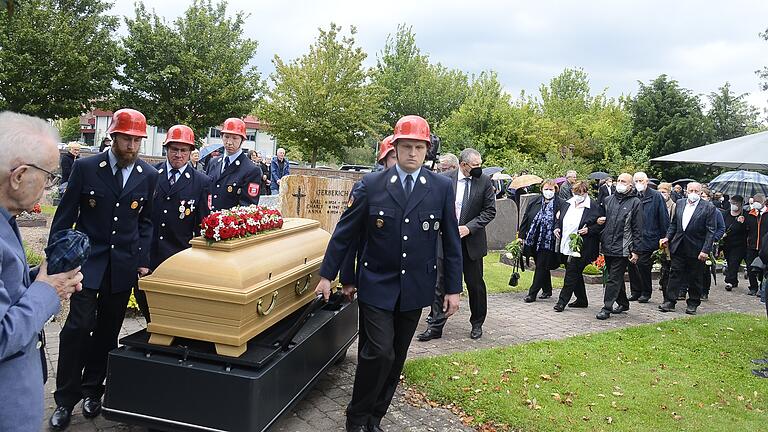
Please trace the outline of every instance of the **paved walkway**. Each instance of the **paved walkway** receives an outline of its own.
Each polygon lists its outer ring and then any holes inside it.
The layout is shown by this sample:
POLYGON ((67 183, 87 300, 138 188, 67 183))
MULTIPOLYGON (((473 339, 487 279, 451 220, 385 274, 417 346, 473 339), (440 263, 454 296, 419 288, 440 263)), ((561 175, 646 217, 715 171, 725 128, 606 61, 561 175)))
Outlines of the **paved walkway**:
MULTIPOLYGON (((569 309, 559 314, 551 309, 557 299, 540 300, 530 304, 523 303, 524 293, 494 295, 489 297, 489 312, 484 328, 484 336, 478 340, 469 339, 469 310, 466 298, 462 299, 461 309, 457 316, 449 320, 441 339, 424 343, 413 341, 409 356, 433 356, 453 352, 511 345, 536 340, 565 338, 574 335, 615 329, 683 317, 684 305, 673 313, 663 314, 656 309, 662 297, 659 291, 654 291, 654 297, 649 304, 632 303, 630 312, 612 316, 608 321, 597 321, 594 316, 599 310, 602 297, 602 287, 595 285, 586 287, 592 305, 586 309, 569 309)), ((344 431, 344 407, 350 398, 356 361, 356 344, 350 348, 347 360, 331 370, 303 400, 272 429, 276 431, 287 432, 344 431)), ((416 406, 406 402, 405 389, 400 386, 391 408, 382 425, 386 431, 424 432, 429 431, 470 431, 474 429, 463 426, 457 416, 445 409, 416 406)), ((712 287, 709 301, 703 302, 699 309, 700 313, 731 311, 749 313, 765 316, 765 307, 754 297, 747 296, 743 287, 727 293, 720 284, 712 287)), ((46 420, 55 408, 52 393, 55 383, 55 369, 58 353, 58 333, 63 323, 54 322, 45 327, 48 339, 49 379, 46 389, 46 420)), ((144 431, 144 429, 114 423, 101 418, 86 420, 77 406, 70 430, 74 432, 95 431, 144 431)), ((143 319, 127 318, 123 326, 123 336, 132 333, 144 327, 143 319)), ((427 324, 422 324, 417 331, 421 332, 427 324)))

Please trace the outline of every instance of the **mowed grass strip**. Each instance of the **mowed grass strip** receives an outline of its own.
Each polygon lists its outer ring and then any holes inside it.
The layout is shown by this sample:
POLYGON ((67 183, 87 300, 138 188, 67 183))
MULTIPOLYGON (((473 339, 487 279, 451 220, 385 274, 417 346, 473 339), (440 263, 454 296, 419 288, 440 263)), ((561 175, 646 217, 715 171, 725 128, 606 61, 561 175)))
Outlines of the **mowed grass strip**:
MULTIPOLYGON (((512 287, 508 285, 512 271, 512 267, 499 262, 499 252, 494 252, 488 254, 484 259, 484 278, 488 293, 527 292, 531 286, 534 270, 527 270, 524 272, 517 271, 520 273, 520 279, 517 287, 512 287)), ((559 277, 552 277, 553 288, 560 289, 563 285, 563 279, 559 277)))
POLYGON ((491 423, 525 431, 768 431, 768 380, 754 377, 750 370, 762 367, 751 363, 751 359, 765 357, 768 349, 768 325, 764 317, 733 313, 721 313, 569 338, 564 340, 535 342, 503 348, 468 352, 433 358, 422 358, 408 361, 405 368, 406 381, 436 403, 457 405, 477 424, 491 423))

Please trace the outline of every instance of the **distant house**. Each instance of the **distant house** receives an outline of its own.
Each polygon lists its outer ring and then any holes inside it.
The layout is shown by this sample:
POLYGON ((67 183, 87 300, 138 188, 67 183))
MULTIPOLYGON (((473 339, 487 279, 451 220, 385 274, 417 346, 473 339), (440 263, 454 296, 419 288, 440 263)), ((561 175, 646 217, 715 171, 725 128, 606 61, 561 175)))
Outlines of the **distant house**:
MULTIPOLYGON (((81 135, 80 141, 89 146, 99 146, 103 138, 107 135, 107 131, 111 122, 113 112, 96 109, 85 114, 80 117, 81 135)), ((276 139, 268 133, 269 125, 250 115, 243 118, 246 124, 247 138, 241 148, 249 150, 255 149, 259 151, 265 156, 273 156, 276 152, 276 139)), ((166 135, 166 129, 154 126, 148 124, 147 131, 147 137, 143 142, 139 153, 154 156, 164 156, 163 145, 166 135)), ((221 144, 221 125, 215 127, 211 127, 207 136, 199 139, 204 145, 221 144)))

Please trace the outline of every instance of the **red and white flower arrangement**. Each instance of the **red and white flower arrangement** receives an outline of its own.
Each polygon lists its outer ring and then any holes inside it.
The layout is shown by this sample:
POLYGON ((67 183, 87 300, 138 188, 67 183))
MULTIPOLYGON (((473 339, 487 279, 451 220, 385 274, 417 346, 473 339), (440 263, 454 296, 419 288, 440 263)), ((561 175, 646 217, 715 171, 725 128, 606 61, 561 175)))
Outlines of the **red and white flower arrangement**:
POLYGON ((270 230, 281 228, 283 224, 283 219, 279 210, 255 205, 234 207, 230 209, 214 212, 203 219, 201 223, 201 235, 210 242, 246 237, 270 230))

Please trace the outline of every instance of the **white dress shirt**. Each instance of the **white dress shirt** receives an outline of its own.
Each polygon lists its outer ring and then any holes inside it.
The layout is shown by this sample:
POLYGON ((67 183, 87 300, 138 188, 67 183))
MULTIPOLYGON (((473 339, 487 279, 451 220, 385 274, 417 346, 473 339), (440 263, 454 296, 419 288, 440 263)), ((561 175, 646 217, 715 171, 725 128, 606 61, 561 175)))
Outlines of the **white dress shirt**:
MULTIPOLYGON (((134 167, 135 163, 131 163, 122 169, 122 177, 123 183, 122 187, 124 187, 128 180, 134 167)), ((117 165, 118 160, 111 148, 108 152, 108 157, 112 172, 114 176, 118 168, 117 165)))
MULTIPOLYGON (((174 168, 172 167, 168 161, 166 161, 166 171, 168 175, 167 176, 168 180, 170 181, 171 177, 171 172, 174 168)), ((178 169, 179 173, 178 172, 178 176, 175 180, 175 181, 179 181, 178 180, 184 172, 188 164, 184 164, 181 168, 178 169)))
POLYGON ((457 219, 458 221, 460 218, 461 212, 463 205, 463 199, 466 187, 471 189, 471 176, 464 177, 460 170, 457 173, 457 181, 455 201, 455 208, 457 219))
POLYGON ((697 200, 695 203, 691 203, 690 201, 686 200, 686 205, 683 211, 682 220, 682 228, 684 232, 688 225, 697 206, 701 200, 697 200))
MULTIPOLYGON (((227 156, 226 155, 223 157, 229 159, 229 165, 230 165, 235 162, 235 160, 239 157, 242 152, 242 148, 235 153, 235 154, 227 156)), ((223 173, 225 168, 225 162, 226 162, 223 158, 221 161, 221 173, 223 173)))
POLYGON ((570 246, 570 234, 575 233, 580 229, 579 225, 583 215, 584 210, 591 207, 591 201, 588 196, 582 203, 577 205, 575 201, 575 196, 566 201, 570 204, 563 218, 563 225, 561 234, 560 251, 563 254, 567 256, 571 256, 573 252, 570 246))

